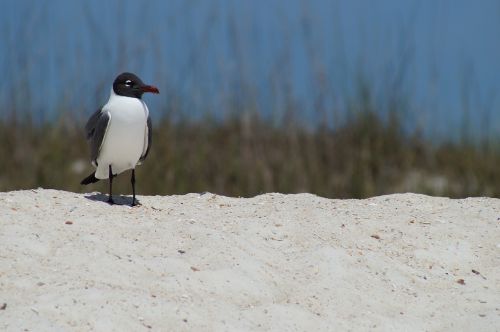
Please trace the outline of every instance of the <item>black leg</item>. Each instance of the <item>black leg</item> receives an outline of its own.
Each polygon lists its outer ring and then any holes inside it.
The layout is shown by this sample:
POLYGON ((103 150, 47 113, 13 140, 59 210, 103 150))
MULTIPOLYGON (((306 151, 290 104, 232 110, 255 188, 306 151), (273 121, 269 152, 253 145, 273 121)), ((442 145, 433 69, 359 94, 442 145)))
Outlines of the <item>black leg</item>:
POLYGON ((137 204, 136 201, 135 194, 136 196, 135 187, 135 169, 132 169, 131 181, 133 192, 133 198, 131 206, 135 206, 137 204))
POLYGON ((109 175, 108 173, 109 179, 109 194, 108 203, 110 204, 114 204, 114 202, 112 196, 112 183, 113 179, 112 168, 110 164, 109 166, 109 175))

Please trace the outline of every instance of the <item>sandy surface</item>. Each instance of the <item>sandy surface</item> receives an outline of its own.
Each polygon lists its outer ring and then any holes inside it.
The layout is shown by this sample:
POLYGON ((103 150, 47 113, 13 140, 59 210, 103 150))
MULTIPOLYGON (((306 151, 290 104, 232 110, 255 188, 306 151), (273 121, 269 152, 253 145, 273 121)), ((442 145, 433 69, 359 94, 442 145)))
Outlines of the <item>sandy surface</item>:
MULTIPOLYGON (((247 199, 223 197, 208 193, 163 197, 140 197, 142 207, 108 206, 99 194, 80 194, 41 189, 0 194, 0 331, 255 331, 259 330, 292 331, 372 330, 391 331, 500 331, 500 200, 487 198, 456 200, 411 194, 390 195, 363 200, 330 200, 307 194, 292 195, 268 194, 247 199)), ((129 198, 121 198, 118 202, 127 203, 129 198)))

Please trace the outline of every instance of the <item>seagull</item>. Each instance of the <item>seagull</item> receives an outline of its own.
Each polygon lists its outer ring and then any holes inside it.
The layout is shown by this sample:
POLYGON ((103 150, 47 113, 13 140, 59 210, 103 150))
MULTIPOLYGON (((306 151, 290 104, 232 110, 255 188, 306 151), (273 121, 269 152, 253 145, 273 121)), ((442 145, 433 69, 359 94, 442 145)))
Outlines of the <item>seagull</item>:
POLYGON ((81 181, 82 186, 104 179, 109 179, 109 193, 108 204, 114 204, 112 196, 112 179, 122 172, 132 169, 131 180, 133 193, 132 206, 137 204, 135 196, 135 167, 145 160, 150 150, 152 141, 152 125, 148 107, 142 99, 143 94, 147 92, 158 94, 159 90, 154 86, 144 84, 142 80, 134 74, 126 72, 117 76, 112 86, 108 102, 90 117, 85 127, 85 131, 91 152, 91 163, 97 170, 81 181))

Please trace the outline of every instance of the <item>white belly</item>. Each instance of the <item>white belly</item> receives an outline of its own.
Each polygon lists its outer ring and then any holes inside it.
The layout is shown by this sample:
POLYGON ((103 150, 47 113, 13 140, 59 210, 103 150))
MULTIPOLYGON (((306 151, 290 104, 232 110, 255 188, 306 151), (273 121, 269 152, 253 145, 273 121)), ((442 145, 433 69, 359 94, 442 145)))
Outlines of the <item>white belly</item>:
POLYGON ((108 111, 111 116, 110 122, 97 159, 98 165, 95 176, 99 179, 108 179, 109 169, 110 164, 113 174, 118 174, 124 171, 135 168, 143 152, 148 111, 144 103, 140 99, 123 97, 114 102, 109 102, 103 109, 103 111, 108 111))

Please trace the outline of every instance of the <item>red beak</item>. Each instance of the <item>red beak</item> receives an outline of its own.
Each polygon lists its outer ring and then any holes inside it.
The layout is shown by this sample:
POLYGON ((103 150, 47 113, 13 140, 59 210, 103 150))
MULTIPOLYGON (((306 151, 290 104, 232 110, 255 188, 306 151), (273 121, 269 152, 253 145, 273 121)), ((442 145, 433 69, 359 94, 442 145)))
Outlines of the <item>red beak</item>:
POLYGON ((148 92, 156 94, 159 94, 159 91, 157 87, 150 85, 145 85, 141 87, 142 91, 144 92, 148 92))

